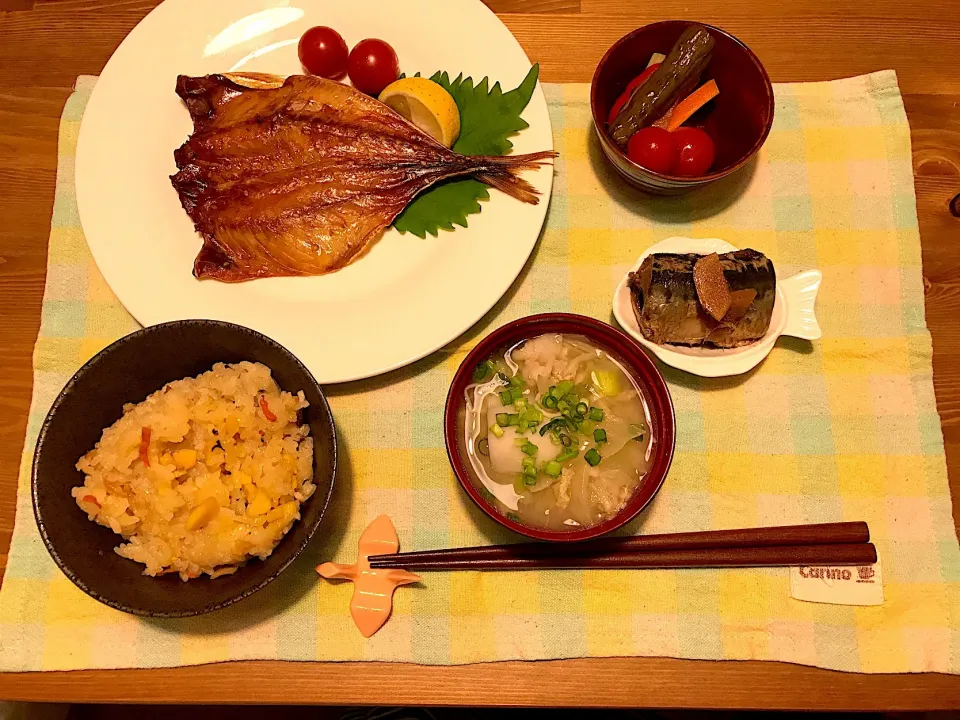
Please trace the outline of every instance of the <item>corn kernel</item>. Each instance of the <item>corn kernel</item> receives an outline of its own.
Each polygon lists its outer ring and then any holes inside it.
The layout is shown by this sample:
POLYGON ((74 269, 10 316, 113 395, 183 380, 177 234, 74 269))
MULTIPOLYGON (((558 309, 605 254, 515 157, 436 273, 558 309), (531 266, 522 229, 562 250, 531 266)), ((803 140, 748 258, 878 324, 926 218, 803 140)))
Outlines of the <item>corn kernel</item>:
POLYGON ((194 467, 197 461, 197 454, 196 450, 190 449, 182 449, 176 451, 173 455, 173 459, 179 467, 186 469, 194 467))
POLYGON ((234 435, 240 430, 240 424, 236 416, 230 414, 225 421, 225 433, 227 437, 232 439, 234 435))
POLYGON ((270 511, 272 504, 268 496, 262 491, 258 490, 256 495, 253 500, 247 507, 247 514, 255 516, 263 515, 270 511))
POLYGON ((219 449, 217 449, 210 452, 207 456, 204 461, 208 468, 214 468, 224 463, 225 459, 223 451, 219 449))
POLYGON ((287 502, 272 510, 266 515, 266 522, 272 522, 280 520, 286 522, 291 521, 297 511, 297 503, 293 502, 287 502))
POLYGON ((233 475, 237 483, 242 486, 248 486, 252 485, 252 478, 246 473, 240 470, 233 471, 233 475))
POLYGON ((208 497, 191 512, 185 524, 187 531, 193 531, 201 529, 217 516, 220 510, 220 506, 216 498, 208 497))
POLYGON ((163 452, 159 459, 161 464, 166 465, 170 465, 174 464, 174 457, 171 453, 167 452, 163 452))

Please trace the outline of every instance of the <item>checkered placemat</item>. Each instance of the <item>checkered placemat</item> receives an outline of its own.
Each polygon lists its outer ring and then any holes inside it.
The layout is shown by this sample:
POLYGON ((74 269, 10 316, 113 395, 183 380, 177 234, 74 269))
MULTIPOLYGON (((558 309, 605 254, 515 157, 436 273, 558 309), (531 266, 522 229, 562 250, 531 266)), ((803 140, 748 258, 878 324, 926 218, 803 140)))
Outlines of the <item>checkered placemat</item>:
POLYGON ((836 82, 776 86, 776 124, 756 164, 727 182, 681 198, 650 198, 623 187, 602 159, 590 126, 587 85, 545 85, 560 161, 546 229, 517 289, 471 336, 400 372, 329 389, 342 440, 344 465, 323 535, 278 581, 248 600, 221 612, 190 620, 148 621, 121 614, 87 597, 57 570, 39 539, 30 505, 28 474, 38 428, 54 397, 76 369, 100 348, 136 327, 99 275, 84 241, 74 201, 73 162, 77 128, 94 79, 81 78, 64 111, 42 326, 34 357, 35 387, 19 487, 17 523, 0 597, 0 669, 18 670, 167 666, 249 658, 300 660, 381 660, 444 664, 513 659, 650 655, 690 658, 779 660, 861 672, 960 671, 960 563, 932 382, 930 338, 926 328, 908 125, 894 74, 890 71, 836 82), (665 369, 677 410, 677 452, 669 478, 653 504, 629 529, 637 533, 867 519, 883 561, 886 602, 877 608, 822 605, 791 600, 786 569, 428 574, 424 586, 399 589, 393 618, 373 639, 363 640, 347 614, 351 587, 318 580, 312 568, 320 559, 353 560, 358 536, 369 521, 384 511, 394 519, 404 549, 422 549, 513 540, 471 505, 452 476, 443 447, 441 413, 451 375, 477 337, 514 318, 541 311, 575 311, 610 321, 611 289, 643 249, 670 235, 718 237, 766 252, 782 277, 816 266, 825 276, 817 310, 825 336, 813 344, 784 339, 756 373, 712 381, 665 369))

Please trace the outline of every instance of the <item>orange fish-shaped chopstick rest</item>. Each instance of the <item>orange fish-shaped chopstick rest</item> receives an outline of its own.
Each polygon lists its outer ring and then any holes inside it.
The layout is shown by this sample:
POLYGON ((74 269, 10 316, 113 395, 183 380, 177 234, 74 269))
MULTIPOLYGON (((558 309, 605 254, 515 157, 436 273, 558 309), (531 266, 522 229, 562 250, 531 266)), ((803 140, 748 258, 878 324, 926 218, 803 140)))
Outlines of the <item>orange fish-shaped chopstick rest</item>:
POLYGON ((398 586, 418 582, 421 577, 401 569, 370 569, 369 556, 398 553, 399 541, 394 525, 387 515, 381 515, 374 520, 361 535, 358 545, 358 559, 354 565, 326 562, 316 567, 317 572, 327 580, 340 579, 350 580, 355 584, 351 604, 351 615, 361 633, 368 639, 383 626, 391 614, 393 593, 398 586))

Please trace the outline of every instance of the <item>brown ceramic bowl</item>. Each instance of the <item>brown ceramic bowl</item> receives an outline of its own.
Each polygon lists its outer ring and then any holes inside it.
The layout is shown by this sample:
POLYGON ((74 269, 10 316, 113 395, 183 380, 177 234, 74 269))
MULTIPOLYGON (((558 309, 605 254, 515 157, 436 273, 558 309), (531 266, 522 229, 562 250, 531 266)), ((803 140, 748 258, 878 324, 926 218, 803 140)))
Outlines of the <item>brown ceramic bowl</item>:
POLYGON ((460 484, 474 502, 488 515, 502 525, 518 533, 541 540, 565 542, 587 540, 612 531, 626 524, 644 509, 660 488, 672 462, 675 438, 675 416, 669 391, 657 367, 632 339, 609 325, 588 317, 572 314, 552 313, 526 317, 503 326, 486 337, 467 355, 455 375, 446 400, 444 424, 445 442, 450 461, 460 484), (617 515, 597 525, 557 531, 528 526, 506 516, 485 495, 470 465, 464 441, 465 403, 465 389, 472 381, 474 369, 494 352, 524 340, 548 333, 557 333, 583 336, 618 359, 644 392, 651 415, 651 431, 654 450, 650 468, 634 495, 617 515))
POLYGON ((738 39, 718 28, 704 24, 716 41, 712 57, 700 83, 715 78, 721 93, 684 124, 701 127, 711 136, 716 148, 716 158, 709 174, 693 177, 682 177, 653 172, 631 161, 626 154, 607 134, 607 119, 611 107, 630 81, 643 71, 653 53, 668 54, 684 29, 695 23, 675 20, 659 22, 642 27, 623 37, 610 48, 597 66, 591 85, 591 105, 594 124, 605 156, 626 181, 644 190, 658 194, 679 194, 708 184, 731 174, 744 167, 762 146, 772 127, 775 103, 770 79, 756 55, 738 39))
POLYGON ((288 567, 316 533, 332 492, 336 472, 337 452, 334 421, 321 388, 306 367, 286 349, 265 336, 241 326, 210 320, 188 320, 155 325, 124 337, 100 352, 78 371, 55 400, 41 428, 33 463, 32 488, 34 511, 42 539, 57 565, 84 592, 113 608, 138 615, 169 618, 198 615, 230 605, 263 588, 288 567), (301 505, 301 516, 266 560, 253 560, 232 575, 211 579, 205 576, 183 583, 177 574, 154 577, 142 575, 143 565, 117 555, 114 550, 123 540, 118 534, 89 520, 71 495, 71 489, 84 483, 84 475, 74 467, 80 457, 95 446, 103 430, 123 415, 123 404, 140 402, 168 382, 206 372, 217 362, 233 363, 245 360, 266 364, 282 389, 294 392, 303 390, 309 405, 303 416, 315 441, 314 470, 315 494, 301 505))

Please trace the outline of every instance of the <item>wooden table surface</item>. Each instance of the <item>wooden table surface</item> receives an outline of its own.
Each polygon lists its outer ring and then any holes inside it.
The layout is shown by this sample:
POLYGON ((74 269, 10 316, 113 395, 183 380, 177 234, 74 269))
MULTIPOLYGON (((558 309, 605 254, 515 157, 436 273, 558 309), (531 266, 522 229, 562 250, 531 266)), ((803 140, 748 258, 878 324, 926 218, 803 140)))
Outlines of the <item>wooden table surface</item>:
MULTIPOLYGON (((960 468, 960 220, 949 215, 948 201, 960 191, 960 18, 955 0, 722 0, 638 2, 634 0, 488 0, 540 68, 545 82, 588 82, 601 55, 615 40, 638 26, 661 19, 688 18, 719 25, 741 38, 761 57, 774 82, 833 79, 888 68, 897 70, 911 126, 926 292, 927 321, 933 336, 936 398, 941 417, 956 514, 960 468)), ((506 663, 441 668, 409 665, 244 662, 180 669, 17 674, 0 675, 0 698, 69 701, 403 704, 566 705, 670 707, 922 710, 960 707, 960 677, 933 675, 874 676, 847 674, 778 663, 681 661, 670 658, 560 660, 536 664, 506 663)), ((55 178, 58 117, 77 75, 98 73, 121 40, 157 2, 141 0, 0 0, 0 371, 0 553, 6 553, 13 527, 17 475, 31 390, 31 355, 38 329, 55 178)), ((0 573, 7 555, 0 554, 0 573)))

